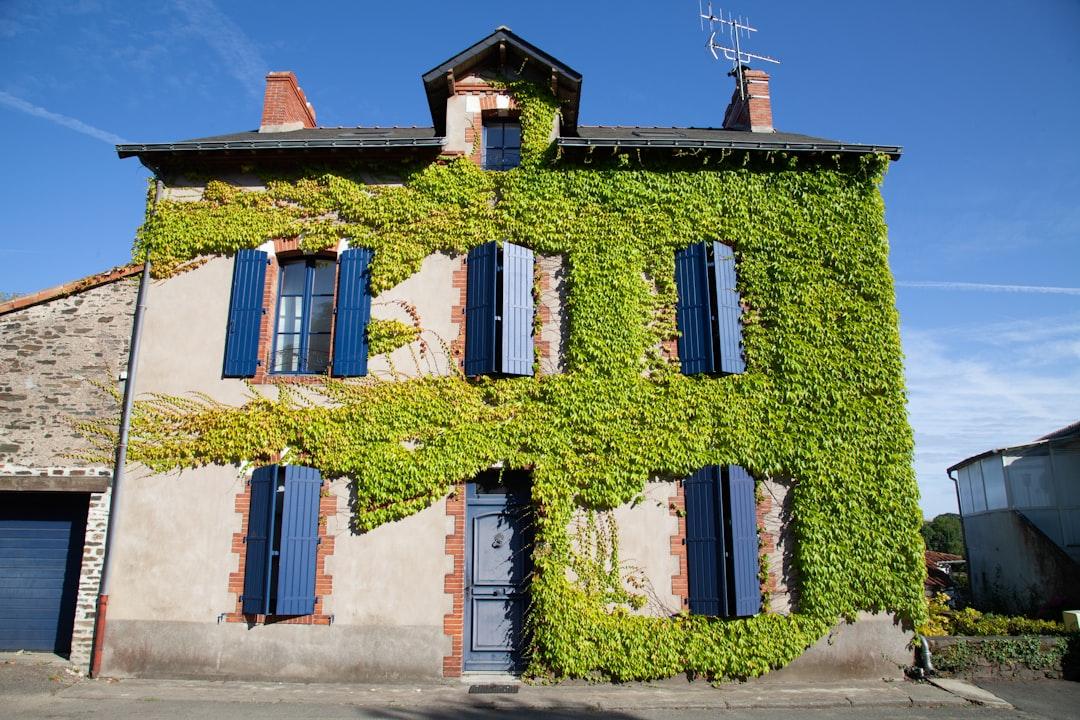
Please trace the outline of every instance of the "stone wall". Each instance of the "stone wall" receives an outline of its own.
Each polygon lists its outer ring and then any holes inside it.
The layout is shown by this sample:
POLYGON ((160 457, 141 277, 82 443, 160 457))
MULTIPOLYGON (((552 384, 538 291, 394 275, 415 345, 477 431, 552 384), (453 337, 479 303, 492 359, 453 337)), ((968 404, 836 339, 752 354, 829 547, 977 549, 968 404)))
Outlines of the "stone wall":
POLYGON ((5 359, 0 365, 0 463, 28 467, 82 467, 88 465, 68 455, 88 448, 87 444, 66 421, 118 416, 118 403, 94 383, 118 388, 118 375, 126 364, 138 278, 123 278, 70 295, 0 314, 0 354, 5 359))

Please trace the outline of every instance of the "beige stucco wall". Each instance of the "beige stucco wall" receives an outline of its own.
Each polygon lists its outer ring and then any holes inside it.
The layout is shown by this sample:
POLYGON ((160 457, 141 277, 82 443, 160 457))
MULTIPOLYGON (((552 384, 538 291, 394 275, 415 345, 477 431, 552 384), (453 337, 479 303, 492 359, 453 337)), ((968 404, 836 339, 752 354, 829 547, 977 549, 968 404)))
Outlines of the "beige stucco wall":
POLYGON ((672 593, 672 577, 679 573, 678 560, 671 554, 670 539, 677 531, 678 521, 668 507, 676 489, 673 482, 653 481, 647 483, 641 501, 633 505, 627 504, 615 509, 612 514, 618 528, 620 571, 627 589, 636 594, 645 593, 648 602, 638 612, 642 614, 657 616, 668 616, 679 611, 681 603, 672 593))
POLYGON ((368 376, 389 379, 433 374, 444 375, 453 373, 453 359, 450 353, 450 347, 463 331, 463 318, 453 316, 453 309, 459 300, 459 292, 452 287, 453 276, 463 265, 464 257, 440 252, 428 256, 422 263, 419 271, 396 286, 372 298, 371 315, 373 319, 396 320, 409 324, 413 323, 407 309, 412 308, 417 314, 422 332, 418 340, 391 353, 369 357, 368 376), (426 347, 421 351, 421 341, 426 347))

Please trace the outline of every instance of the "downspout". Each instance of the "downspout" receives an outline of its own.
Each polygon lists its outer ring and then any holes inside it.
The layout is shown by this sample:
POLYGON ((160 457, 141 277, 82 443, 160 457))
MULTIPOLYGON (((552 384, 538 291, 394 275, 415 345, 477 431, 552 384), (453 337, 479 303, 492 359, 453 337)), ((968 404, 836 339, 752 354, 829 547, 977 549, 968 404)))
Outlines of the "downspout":
MULTIPOLYGON (((105 639, 107 610, 114 557, 112 550, 119 522, 121 491, 125 470, 131 414, 134 398, 137 363, 141 338, 142 325, 151 270, 150 248, 145 253, 143 267, 138 288, 131 335, 115 463, 111 485, 111 493, 96 614, 90 666, 90 675, 95 678, 99 675, 105 639)), ((163 193, 163 182, 157 178, 152 213, 156 213, 156 209, 163 193)))

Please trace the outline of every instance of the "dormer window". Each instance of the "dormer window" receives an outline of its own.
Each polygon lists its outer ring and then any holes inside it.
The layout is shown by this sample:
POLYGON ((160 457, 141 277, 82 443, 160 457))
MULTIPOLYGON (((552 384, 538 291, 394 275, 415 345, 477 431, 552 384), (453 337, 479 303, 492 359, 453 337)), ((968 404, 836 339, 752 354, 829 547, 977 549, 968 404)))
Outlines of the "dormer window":
POLYGON ((516 121, 500 120, 485 121, 483 128, 483 148, 482 167, 487 170, 495 170, 502 171, 517 167, 520 163, 521 132, 520 123, 516 121))

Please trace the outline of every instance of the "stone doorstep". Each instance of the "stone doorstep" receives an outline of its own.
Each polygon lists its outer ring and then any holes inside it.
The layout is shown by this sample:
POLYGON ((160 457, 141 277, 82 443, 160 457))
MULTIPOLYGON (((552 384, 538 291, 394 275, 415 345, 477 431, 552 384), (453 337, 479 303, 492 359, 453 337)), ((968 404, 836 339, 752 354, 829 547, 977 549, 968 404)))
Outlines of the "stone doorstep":
POLYGON ((939 678, 929 678, 928 683, 973 703, 989 707, 1005 709, 1013 709, 1012 705, 986 690, 965 681, 957 679, 939 678))
MULTIPOLYGON (((549 686, 521 685, 518 693, 502 695, 468 695, 468 685, 459 681, 373 684, 318 684, 191 680, 101 679, 83 681, 58 693, 58 697, 71 700, 149 699, 162 700, 210 700, 220 702, 322 704, 393 707, 409 706, 530 708, 534 709, 578 707, 613 711, 646 709, 848 707, 885 706, 889 707, 967 705, 967 700, 947 690, 908 681, 819 684, 809 683, 777 684, 764 688, 751 682, 713 687, 705 683, 685 684, 564 684, 549 686)), ((975 690, 1003 703, 994 696, 971 686, 975 690)), ((988 697, 978 702, 989 705, 988 697)))

